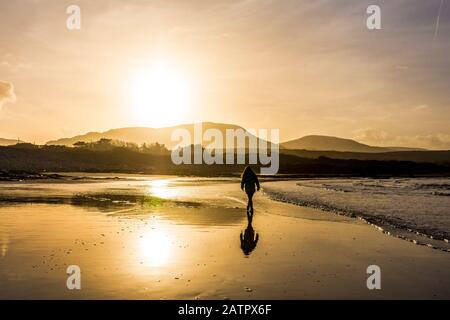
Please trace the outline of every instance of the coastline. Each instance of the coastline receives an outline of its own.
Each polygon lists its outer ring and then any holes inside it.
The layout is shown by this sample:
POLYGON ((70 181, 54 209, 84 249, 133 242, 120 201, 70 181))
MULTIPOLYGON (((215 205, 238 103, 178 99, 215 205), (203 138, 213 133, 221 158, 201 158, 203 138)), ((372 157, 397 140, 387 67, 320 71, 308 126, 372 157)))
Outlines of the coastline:
POLYGON ((323 211, 274 201, 259 193, 255 197, 256 209, 252 225, 259 238, 256 248, 247 257, 240 249, 239 235, 249 226, 245 214, 245 200, 237 185, 223 182, 215 184, 194 182, 184 187, 175 187, 170 192, 181 191, 180 204, 172 202, 150 209, 134 208, 101 208, 38 204, 0 207, 3 222, 0 228, 2 254, 0 260, 1 298, 8 299, 245 299, 450 299, 450 260, 448 254, 386 235, 360 220, 323 211), (68 290, 65 286, 67 265, 79 264, 82 271, 82 290, 68 290), (367 290, 368 265, 378 265, 381 269, 381 290, 367 290), (57 230, 50 234, 47 230, 57 230))
MULTIPOLYGON (((152 176, 192 177, 207 178, 233 178, 240 177, 241 172, 227 172, 221 175, 214 173, 207 173, 202 175, 197 172, 180 174, 175 172, 170 173, 164 172, 159 173, 151 171, 128 170, 116 171, 101 170, 79 171, 46 171, 24 170, 21 169, 17 170, 0 170, 0 182, 23 181, 61 180, 78 180, 82 177, 87 175, 91 176, 109 176, 114 175, 118 178, 133 175, 141 177, 152 176)), ((374 178, 379 179, 402 178, 427 178, 450 177, 450 172, 446 173, 424 173, 420 174, 416 173, 394 174, 381 174, 366 175, 347 173, 322 173, 279 173, 275 175, 266 175, 259 177, 264 181, 279 181, 299 179, 330 178, 374 178)))

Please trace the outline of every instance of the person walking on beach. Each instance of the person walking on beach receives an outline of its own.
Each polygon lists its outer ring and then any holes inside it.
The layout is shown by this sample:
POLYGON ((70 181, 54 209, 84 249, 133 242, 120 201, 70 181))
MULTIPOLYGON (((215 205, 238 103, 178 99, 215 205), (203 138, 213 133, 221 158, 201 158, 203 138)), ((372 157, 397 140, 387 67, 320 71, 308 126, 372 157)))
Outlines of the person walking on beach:
POLYGON ((242 174, 241 181, 241 189, 245 191, 248 197, 247 213, 250 211, 253 215, 253 203, 252 199, 255 192, 260 190, 260 185, 257 176, 251 168, 250 166, 247 166, 244 170, 242 174), (256 191, 255 189, 256 186, 256 191))

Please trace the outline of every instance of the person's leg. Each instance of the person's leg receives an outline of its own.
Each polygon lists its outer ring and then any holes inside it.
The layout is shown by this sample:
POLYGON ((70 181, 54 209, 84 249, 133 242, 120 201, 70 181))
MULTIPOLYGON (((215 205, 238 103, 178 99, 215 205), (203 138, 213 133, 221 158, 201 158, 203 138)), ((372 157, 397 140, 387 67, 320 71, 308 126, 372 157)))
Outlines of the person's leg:
POLYGON ((248 200, 247 207, 247 213, 248 213, 250 208, 250 204, 251 200, 250 195, 251 194, 247 193, 248 200))
POLYGON ((247 198, 247 212, 248 214, 248 210, 250 209, 250 195, 247 193, 246 192, 247 198))
POLYGON ((253 203, 252 199, 253 197, 253 193, 251 193, 248 195, 249 199, 249 204, 251 213, 253 214, 253 209, 254 211, 253 207, 253 203))

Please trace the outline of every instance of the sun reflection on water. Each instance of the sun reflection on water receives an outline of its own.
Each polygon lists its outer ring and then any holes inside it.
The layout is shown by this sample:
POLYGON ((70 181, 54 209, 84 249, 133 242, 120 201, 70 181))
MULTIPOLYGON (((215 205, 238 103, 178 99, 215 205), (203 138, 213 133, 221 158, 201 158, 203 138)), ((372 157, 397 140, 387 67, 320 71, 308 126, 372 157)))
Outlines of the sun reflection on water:
POLYGON ((157 180, 153 180, 149 181, 149 193, 157 197, 167 199, 176 197, 178 195, 178 191, 177 188, 171 185, 171 181, 166 179, 159 179, 157 180))
POLYGON ((0 238, 1 241, 0 242, 1 243, 0 248, 0 257, 5 257, 8 251, 9 243, 9 239, 8 235, 2 235, 0 238))
POLYGON ((145 265, 153 267, 161 267, 165 265, 169 262, 171 254, 172 249, 172 245, 170 237, 165 233, 159 230, 152 230, 147 234, 139 239, 139 251, 140 255, 144 261, 145 265))

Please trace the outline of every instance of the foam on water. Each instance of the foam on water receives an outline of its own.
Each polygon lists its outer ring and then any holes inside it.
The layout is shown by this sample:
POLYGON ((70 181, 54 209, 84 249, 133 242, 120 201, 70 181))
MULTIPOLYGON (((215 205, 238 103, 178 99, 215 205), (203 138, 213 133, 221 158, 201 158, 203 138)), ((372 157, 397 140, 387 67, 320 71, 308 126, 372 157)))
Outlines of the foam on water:
POLYGON ((383 231, 414 242, 445 250, 450 250, 449 242, 450 236, 450 178, 409 178, 407 179, 322 179, 270 182, 264 183, 264 191, 271 199, 292 203, 299 205, 313 207, 361 218, 376 226, 383 231))

